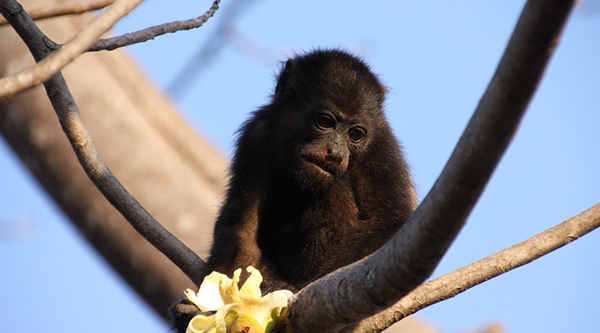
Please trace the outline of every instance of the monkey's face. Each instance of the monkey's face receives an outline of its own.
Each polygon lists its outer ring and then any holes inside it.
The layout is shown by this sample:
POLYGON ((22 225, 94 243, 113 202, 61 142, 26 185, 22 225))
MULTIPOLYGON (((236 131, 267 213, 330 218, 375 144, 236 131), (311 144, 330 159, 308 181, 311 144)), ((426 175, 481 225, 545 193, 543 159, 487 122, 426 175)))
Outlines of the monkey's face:
POLYGON ((302 140, 293 144, 292 170, 295 181, 302 189, 315 193, 320 193, 328 189, 338 179, 343 177, 347 172, 352 160, 358 155, 365 150, 368 143, 368 129, 370 124, 363 121, 362 117, 348 117, 344 113, 332 111, 326 109, 315 112, 309 112, 309 116, 303 121, 304 133, 298 135, 302 140))

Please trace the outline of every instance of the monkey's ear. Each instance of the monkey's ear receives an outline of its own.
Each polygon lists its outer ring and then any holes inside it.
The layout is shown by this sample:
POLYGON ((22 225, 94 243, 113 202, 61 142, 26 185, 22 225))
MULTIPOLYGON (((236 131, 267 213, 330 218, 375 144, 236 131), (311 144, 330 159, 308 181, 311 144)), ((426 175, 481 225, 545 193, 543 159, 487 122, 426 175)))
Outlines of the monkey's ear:
POLYGON ((285 92, 289 90, 290 77, 291 77, 295 61, 293 59, 289 59, 286 63, 285 67, 281 72, 279 75, 276 88, 275 90, 275 94, 278 95, 284 94, 285 92))

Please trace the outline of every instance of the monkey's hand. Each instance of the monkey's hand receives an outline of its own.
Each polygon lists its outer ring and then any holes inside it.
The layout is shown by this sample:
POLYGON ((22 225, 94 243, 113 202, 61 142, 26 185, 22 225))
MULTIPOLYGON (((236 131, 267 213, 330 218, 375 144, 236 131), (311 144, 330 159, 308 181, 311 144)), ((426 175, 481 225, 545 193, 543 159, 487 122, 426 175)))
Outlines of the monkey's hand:
POLYGON ((204 314, 211 315, 213 313, 203 312, 186 297, 183 297, 172 307, 170 311, 171 315, 171 323, 173 328, 176 333, 185 333, 188 325, 191 319, 197 315, 204 314))

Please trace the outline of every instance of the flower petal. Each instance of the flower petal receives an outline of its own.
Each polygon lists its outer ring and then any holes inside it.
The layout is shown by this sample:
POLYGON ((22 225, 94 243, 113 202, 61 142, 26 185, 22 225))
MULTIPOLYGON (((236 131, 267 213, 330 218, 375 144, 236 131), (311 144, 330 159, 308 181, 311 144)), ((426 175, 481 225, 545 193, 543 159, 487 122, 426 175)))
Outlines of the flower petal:
POLYGON ((217 329, 215 321, 216 315, 208 316, 198 315, 193 318, 188 325, 186 333, 217 333, 217 329))
POLYGON ((247 266, 247 270, 250 274, 250 275, 241 288, 239 294, 240 296, 244 296, 261 297, 260 285, 263 279, 259 271, 251 266, 247 266))
POLYGON ((219 283, 224 275, 217 272, 213 272, 205 277, 197 293, 194 293, 192 290, 188 289, 184 292, 185 296, 203 312, 210 311, 215 311, 224 305, 224 304, 219 291, 219 283))
POLYGON ((241 269, 234 270, 234 276, 233 280, 228 278, 227 276, 222 276, 219 285, 219 289, 220 295, 224 304, 237 303, 241 302, 239 295, 238 285, 241 273, 241 269))
POLYGON ((233 310, 254 318, 258 321, 263 328, 267 327, 270 321, 272 321, 273 309, 280 309, 274 313, 278 316, 279 310, 287 305, 287 299, 293 295, 289 290, 278 290, 264 296, 265 297, 260 298, 249 296, 241 296, 242 303, 231 304, 230 311, 233 310))

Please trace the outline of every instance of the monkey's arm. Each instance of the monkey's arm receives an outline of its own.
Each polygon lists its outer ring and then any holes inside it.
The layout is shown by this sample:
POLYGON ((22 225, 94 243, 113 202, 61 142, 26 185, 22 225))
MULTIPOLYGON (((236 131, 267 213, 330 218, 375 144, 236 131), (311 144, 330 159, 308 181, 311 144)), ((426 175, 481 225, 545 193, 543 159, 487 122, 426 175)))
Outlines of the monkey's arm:
POLYGON ((257 243, 258 217, 257 212, 259 199, 250 198, 258 195, 255 193, 248 193, 239 196, 229 193, 228 200, 222 208, 221 214, 215 224, 213 239, 213 243, 208 264, 212 269, 222 273, 230 275, 238 268, 244 268, 250 265, 257 266, 261 259, 261 253, 257 243))

